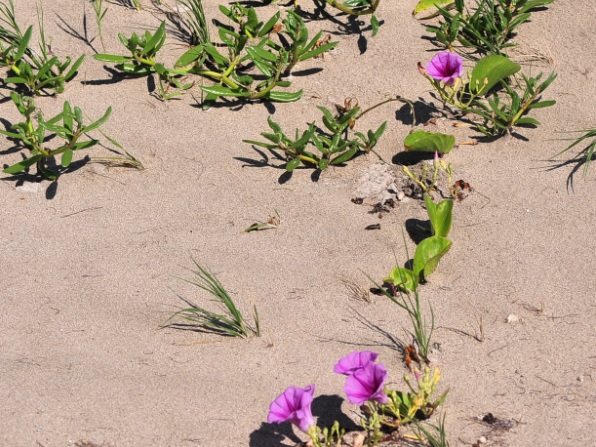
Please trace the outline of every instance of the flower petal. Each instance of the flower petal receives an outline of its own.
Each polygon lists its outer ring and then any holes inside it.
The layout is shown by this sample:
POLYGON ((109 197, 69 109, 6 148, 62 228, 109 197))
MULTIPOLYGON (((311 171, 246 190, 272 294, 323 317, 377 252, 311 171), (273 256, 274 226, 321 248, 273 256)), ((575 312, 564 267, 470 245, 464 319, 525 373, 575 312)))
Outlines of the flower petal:
POLYGON ((340 374, 347 375, 351 375, 357 370, 365 366, 367 363, 376 361, 378 354, 374 352, 370 351, 355 351, 342 358, 338 362, 334 367, 334 372, 340 374))

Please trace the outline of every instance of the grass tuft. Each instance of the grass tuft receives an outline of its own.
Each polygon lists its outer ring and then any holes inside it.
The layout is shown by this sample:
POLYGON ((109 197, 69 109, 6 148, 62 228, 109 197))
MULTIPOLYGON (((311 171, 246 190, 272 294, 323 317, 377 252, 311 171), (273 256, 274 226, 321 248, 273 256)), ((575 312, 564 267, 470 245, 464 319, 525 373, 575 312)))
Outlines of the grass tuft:
POLYGON ((198 330, 223 336, 247 338, 251 335, 260 336, 260 323, 258 314, 255 304, 252 308, 254 327, 247 325, 244 317, 225 288, 213 273, 193 259, 197 270, 191 270, 195 275, 194 279, 185 281, 207 291, 220 306, 224 313, 219 313, 208 310, 178 295, 189 307, 182 309, 171 316, 168 322, 173 319, 180 319, 191 322, 190 324, 170 323, 166 326, 181 328, 193 328, 198 330))

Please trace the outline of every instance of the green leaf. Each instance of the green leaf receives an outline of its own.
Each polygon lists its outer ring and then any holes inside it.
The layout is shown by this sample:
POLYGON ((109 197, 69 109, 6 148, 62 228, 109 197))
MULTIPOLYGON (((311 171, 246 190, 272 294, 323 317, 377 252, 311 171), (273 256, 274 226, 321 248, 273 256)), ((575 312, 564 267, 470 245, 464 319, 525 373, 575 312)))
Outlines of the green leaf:
POLYGON ((272 62, 277 62, 278 57, 272 53, 259 46, 252 46, 246 48, 247 53, 254 59, 261 59, 272 62))
POLYGON ((288 92, 270 91, 266 97, 268 99, 272 101, 279 102, 293 102, 298 100, 303 96, 303 91, 302 89, 296 92, 288 92))
POLYGON ((64 151, 61 158, 61 165, 65 168, 66 168, 71 164, 73 156, 73 150, 68 150, 64 151))
POLYGON ((22 171, 26 169, 37 162, 43 158, 43 154, 37 154, 27 159, 23 160, 8 167, 2 171, 9 174, 15 174, 22 171))
POLYGON ((280 18, 280 12, 278 12, 270 18, 262 27, 259 32, 258 31, 257 37, 262 37, 264 36, 271 31, 280 18))
POLYGON ((550 107, 556 104, 556 101, 554 100, 548 100, 546 101, 536 102, 531 104, 529 107, 529 109, 534 109, 539 108, 550 107))
POLYGON ((72 135, 73 127, 73 117, 72 110, 68 101, 65 101, 63 107, 63 123, 65 128, 67 129, 69 134, 72 135))
POLYGON ((521 117, 514 123, 512 124, 517 125, 532 125, 536 126, 541 125, 539 121, 533 118, 529 117, 521 117))
POLYGON ((150 54, 155 48, 156 53, 161 47, 165 39, 165 28, 166 22, 165 20, 161 22, 159 27, 149 41, 145 45, 143 49, 144 54, 150 54))
POLYGON ((86 149, 95 145, 99 143, 99 140, 92 139, 90 140, 77 142, 73 147, 73 151, 81 150, 86 149))
POLYGON ((433 202, 433 201, 429 195, 425 195, 424 199, 432 229, 433 236, 447 237, 451 227, 452 221, 453 200, 447 199, 448 200, 443 200, 437 204, 433 202))
POLYGON ((77 59, 68 72, 64 75, 64 80, 68 81, 75 75, 77 71, 80 67, 83 62, 85 58, 84 54, 77 59))
POLYGON ((408 135, 404 140, 404 144, 406 151, 417 152, 428 152, 432 153, 436 152, 444 154, 449 153, 455 144, 455 136, 439 133, 434 133, 421 130, 415 130, 408 135))
POLYGON ((26 31, 24 35, 22 37, 18 48, 16 53, 13 57, 14 61, 19 61, 27 50, 28 48, 28 44, 30 40, 32 34, 33 28, 32 26, 29 26, 26 31))
POLYGON ((350 160, 356 156, 358 152, 358 148, 356 147, 352 147, 352 148, 342 153, 331 160, 331 164, 334 165, 338 165, 346 162, 350 160))
POLYGON ((212 94, 218 96, 245 97, 249 96, 249 92, 240 90, 236 90, 226 87, 219 85, 210 86, 209 87, 201 86, 201 89, 207 93, 212 94))
POLYGON ((113 108, 109 107, 108 108, 102 117, 88 126, 84 126, 84 132, 89 132, 101 126, 109 117, 111 115, 112 109, 113 108))
POLYGON ((378 34, 379 27, 379 23, 378 19, 375 14, 373 14, 370 21, 372 30, 372 37, 376 36, 377 32, 378 34))
POLYGON ((334 48, 340 42, 336 41, 334 42, 330 42, 326 44, 320 46, 312 50, 301 54, 298 59, 299 61, 303 61, 314 57, 326 52, 334 48))
POLYGON ((291 172, 301 164, 301 159, 299 158, 294 158, 286 164, 286 170, 287 172, 291 172))
POLYGON ((93 56, 96 60, 104 62, 115 63, 124 63, 131 62, 134 60, 132 57, 113 55, 109 54, 105 54, 99 53, 101 54, 96 54, 93 56))
POLYGON ((421 12, 423 12, 437 6, 438 5, 442 5, 450 3, 453 3, 453 0, 420 0, 414 9, 412 14, 415 15, 421 12))
POLYGON ((415 291, 418 282, 417 277, 413 271, 409 269, 400 267, 396 267, 384 281, 390 283, 399 288, 406 291, 415 291))
POLYGON ((417 278, 420 278, 421 281, 425 281, 428 276, 435 271, 441 258, 448 252, 452 244, 450 240, 444 237, 438 236, 433 236, 423 240, 417 247, 414 258, 414 273, 417 278))
POLYGON ((184 53, 175 63, 175 67, 185 67, 191 64, 200 59, 204 52, 204 48, 202 44, 194 47, 184 53))
POLYGON ((520 65, 513 62, 505 56, 499 55, 489 55, 478 62, 472 71, 469 84, 470 92, 475 95, 484 94, 488 93, 493 87, 510 76, 516 73, 521 69, 520 65))

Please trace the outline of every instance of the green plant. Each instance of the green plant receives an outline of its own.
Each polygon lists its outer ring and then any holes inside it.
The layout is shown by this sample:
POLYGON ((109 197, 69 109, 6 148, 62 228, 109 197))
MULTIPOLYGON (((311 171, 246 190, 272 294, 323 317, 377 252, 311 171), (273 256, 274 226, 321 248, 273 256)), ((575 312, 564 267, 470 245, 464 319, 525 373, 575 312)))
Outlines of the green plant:
POLYGON ((265 22, 259 20, 254 8, 246 8, 238 4, 229 9, 222 5, 219 10, 239 29, 233 30, 223 27, 218 27, 219 37, 227 48, 228 57, 223 55, 213 43, 202 44, 192 49, 180 58, 176 65, 180 67, 195 64, 190 72, 215 80, 218 85, 201 87, 207 95, 205 99, 207 103, 214 101, 221 97, 237 97, 249 100, 259 100, 264 99, 281 102, 297 101, 302 95, 302 91, 294 92, 279 91, 276 87, 289 87, 291 83, 281 78, 290 74, 291 69, 296 63, 319 56, 335 47, 338 42, 330 42, 318 45, 322 32, 309 39, 307 28, 299 15, 292 11, 288 11, 279 31, 273 32, 280 17, 279 11, 265 22), (271 38, 276 35, 280 36, 275 41, 271 38), (256 71, 247 69, 254 66, 256 71))
POLYGON ((432 173, 429 169, 429 165, 425 163, 423 164, 421 173, 415 173, 406 166, 402 166, 403 172, 420 188, 423 193, 427 195, 435 191, 438 189, 437 185, 439 177, 439 173, 442 171, 447 175, 447 183, 451 197, 453 198, 455 194, 451 187, 452 183, 453 169, 452 163, 447 164, 442 160, 439 159, 438 152, 436 152, 432 167, 432 173))
MULTIPOLYGON (((435 41, 452 51, 456 42, 466 48, 472 49, 474 53, 481 55, 494 54, 503 54, 503 50, 517 45, 510 40, 515 36, 518 27, 530 19, 531 11, 549 4, 555 0, 474 0, 474 5, 470 8, 464 0, 454 0, 454 12, 439 5, 446 2, 439 1, 432 4, 437 7, 442 20, 438 26, 427 26, 427 31, 433 34, 435 41)), ((465 50, 461 53, 469 57, 476 58, 465 50)))
POLYGON ((289 173, 299 166, 304 165, 323 170, 329 166, 340 165, 363 153, 367 153, 374 148, 386 128, 386 121, 376 131, 370 130, 365 134, 356 131, 351 137, 351 131, 355 124, 357 118, 361 116, 360 107, 356 106, 349 108, 335 117, 326 107, 319 106, 319 110, 323 113, 322 121, 327 130, 323 131, 313 123, 302 134, 297 128, 293 139, 288 137, 270 116, 267 123, 274 133, 265 132, 260 135, 270 142, 261 142, 250 140, 242 140, 246 143, 265 148, 281 158, 280 151, 286 160, 285 168, 289 173), (313 146, 319 153, 308 150, 308 146, 313 146))
POLYGON ((444 52, 436 55, 426 69, 419 65, 419 69, 430 82, 445 104, 456 107, 463 115, 472 114, 481 118, 482 122, 473 122, 474 128, 486 136, 497 136, 513 131, 514 127, 538 126, 540 122, 534 118, 526 116, 533 109, 549 107, 555 104, 555 100, 541 100, 541 95, 557 77, 554 72, 541 82, 542 73, 532 78, 521 73, 521 77, 515 76, 522 68, 503 55, 489 55, 477 62, 466 80, 460 77, 460 73, 456 73, 447 81, 435 74, 434 70, 451 58, 462 58, 452 53, 444 52))
POLYGON ((418 346, 421 358, 428 364, 432 337, 435 327, 434 312, 429 302, 430 319, 430 323, 425 317, 422 310, 421 302, 419 293, 417 289, 417 282, 408 269, 395 268, 392 272, 390 277, 383 280, 391 285, 389 291, 373 281, 375 285, 383 294, 395 304, 407 312, 413 330, 412 335, 418 346), (403 286, 409 279, 411 287, 407 288, 403 286), (396 281, 400 287, 394 285, 396 281), (405 276, 410 274, 410 279, 405 276))
POLYGON ((412 381, 410 377, 406 375, 404 379, 411 391, 405 391, 389 390, 387 394, 389 398, 389 402, 380 408, 383 413, 391 419, 384 424, 396 428, 407 423, 413 422, 430 418, 436 409, 445 401, 448 390, 435 399, 434 395, 441 378, 441 374, 439 368, 431 368, 426 366, 423 373, 417 370, 414 371, 416 382, 416 387, 412 386, 412 381))
POLYGON ((102 28, 102 23, 105 16, 109 8, 103 8, 103 0, 90 0, 94 11, 98 33, 102 47, 105 51, 105 45, 103 37, 102 28))
POLYGON ((166 22, 162 21, 155 33, 147 31, 140 37, 134 32, 130 38, 126 38, 123 34, 119 34, 118 36, 123 45, 130 51, 131 56, 121 56, 101 53, 94 55, 94 59, 104 62, 115 63, 117 68, 123 72, 133 76, 145 76, 155 73, 158 75, 159 87, 156 92, 160 98, 166 100, 179 95, 181 91, 186 90, 192 87, 193 83, 182 83, 180 78, 187 73, 183 71, 167 68, 156 60, 157 54, 164 44, 166 37, 166 32, 165 30, 166 22), (170 93, 169 91, 170 86, 180 90, 170 93))
POLYGON ((75 77, 78 69, 86 56, 80 56, 71 66, 71 58, 67 57, 63 63, 57 57, 52 55, 46 40, 43 23, 43 10, 39 6, 37 11, 40 37, 39 52, 33 50, 29 46, 33 31, 33 26, 29 26, 23 34, 16 21, 13 1, 9 0, 8 4, 0 3, 0 67, 8 68, 8 76, 1 81, 5 84, 11 84, 27 89, 30 94, 37 95, 48 92, 55 93, 63 93, 66 83, 75 77))
POLYGON ((431 226, 432 235, 422 240, 417 246, 412 263, 412 268, 396 267, 384 281, 389 283, 399 291, 411 291, 415 292, 419 283, 426 281, 427 277, 435 271, 441 258, 449 251, 452 243, 447 237, 451 226, 452 218, 453 200, 447 199, 435 204, 429 196, 425 194, 425 201, 431 226))
POLYGON ((23 146, 30 151, 29 157, 4 169, 4 173, 17 174, 26 170, 34 164, 37 168, 37 173, 51 180, 56 180, 61 171, 51 170, 47 163, 53 161, 56 156, 61 156, 61 168, 67 168, 72 161, 74 152, 92 147, 100 141, 93 139, 81 140, 83 136, 100 127, 109 117, 112 109, 108 108, 101 118, 90 124, 84 124, 83 113, 79 107, 74 107, 68 102, 64 102, 63 111, 51 118, 46 120, 41 112, 37 110, 33 98, 17 94, 13 92, 10 97, 21 114, 26 120, 11 126, 10 131, 0 130, 1 134, 20 141, 23 146), (63 143, 54 148, 48 148, 45 144, 54 138, 63 140, 63 143))
MULTIPOLYGON (((213 296, 213 301, 217 302, 225 313, 222 314, 208 310, 186 299, 179 296, 189 307, 181 310, 172 315, 168 321, 179 318, 190 322, 201 330, 219 335, 244 338, 253 335, 260 336, 260 324, 256 306, 253 306, 254 327, 247 325, 244 317, 227 291, 215 275, 197 262, 193 260, 197 270, 192 271, 195 275, 195 279, 186 281, 206 291, 213 296)), ((181 325, 173 323, 172 326, 176 327, 181 325)))
POLYGON ((156 61, 157 53, 165 41, 165 21, 153 35, 147 31, 141 38, 134 33, 129 40, 120 33, 119 38, 133 55, 127 56, 100 54, 94 56, 97 60, 116 64, 116 68, 126 73, 143 76, 158 73, 160 82, 158 93, 164 100, 171 97, 167 87, 174 87, 180 90, 191 88, 192 83, 182 84, 180 80, 183 76, 196 75, 215 81, 215 85, 200 87, 206 95, 203 102, 208 105, 220 98, 232 97, 248 100, 266 100, 282 102, 297 101, 302 95, 302 91, 288 92, 277 90, 278 87, 289 87, 291 83, 281 78, 288 73, 293 63, 315 57, 333 48, 338 42, 329 42, 317 46, 321 33, 309 40, 307 30, 301 18, 294 11, 289 11, 283 23, 286 28, 278 33, 272 33, 282 13, 276 13, 266 22, 259 21, 255 9, 236 4, 230 8, 220 5, 220 10, 237 28, 218 26, 218 33, 223 45, 211 42, 204 26, 204 17, 201 3, 188 3, 195 18, 192 24, 187 24, 202 42, 187 51, 177 60, 174 68, 168 68, 156 61), (274 34, 283 34, 287 37, 276 42, 270 38, 274 34))
POLYGON ((578 164, 584 164, 584 169, 583 174, 586 175, 590 162, 593 158, 596 151, 596 126, 595 128, 576 131, 565 132, 568 133, 582 134, 576 138, 561 139, 564 141, 573 141, 566 148, 552 157, 551 160, 575 148, 576 146, 586 144, 586 146, 580 149, 575 156, 570 159, 573 163, 575 160, 578 164))
POLYGON ((447 440, 445 426, 445 415, 440 419, 438 425, 431 424, 427 424, 429 428, 426 427, 422 424, 416 422, 416 429, 419 439, 425 439, 429 447, 449 447, 449 444, 447 440))

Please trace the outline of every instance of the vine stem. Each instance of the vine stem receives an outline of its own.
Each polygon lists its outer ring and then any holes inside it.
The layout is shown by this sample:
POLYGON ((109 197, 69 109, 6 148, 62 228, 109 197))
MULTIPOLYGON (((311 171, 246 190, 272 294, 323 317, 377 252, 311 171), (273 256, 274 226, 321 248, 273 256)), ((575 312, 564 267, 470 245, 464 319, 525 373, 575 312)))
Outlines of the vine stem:
POLYGON ((359 119, 367 113, 383 105, 388 103, 397 101, 408 104, 410 106, 413 120, 412 126, 416 125, 415 109, 413 103, 408 99, 397 96, 398 97, 388 99, 370 107, 362 112, 357 116, 356 115, 355 120, 359 119))

